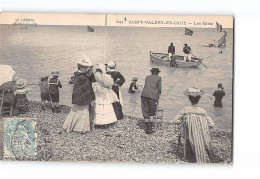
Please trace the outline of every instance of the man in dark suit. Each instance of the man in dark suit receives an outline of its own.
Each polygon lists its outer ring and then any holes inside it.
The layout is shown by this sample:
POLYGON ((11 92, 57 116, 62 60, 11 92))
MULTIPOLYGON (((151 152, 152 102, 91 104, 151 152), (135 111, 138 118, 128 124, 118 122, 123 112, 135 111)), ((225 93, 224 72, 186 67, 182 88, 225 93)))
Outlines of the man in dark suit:
POLYGON ((141 95, 141 102, 142 112, 144 117, 145 125, 145 130, 146 134, 150 134, 154 132, 152 128, 153 124, 154 120, 155 122, 156 109, 157 105, 161 92, 161 86, 162 80, 160 76, 158 76, 158 75, 160 71, 158 68, 152 68, 151 71, 152 74, 146 77, 144 88, 141 95))
POLYGON ((171 44, 168 48, 168 54, 170 59, 172 56, 174 56, 175 52, 175 46, 174 48, 173 43, 171 43, 171 44))

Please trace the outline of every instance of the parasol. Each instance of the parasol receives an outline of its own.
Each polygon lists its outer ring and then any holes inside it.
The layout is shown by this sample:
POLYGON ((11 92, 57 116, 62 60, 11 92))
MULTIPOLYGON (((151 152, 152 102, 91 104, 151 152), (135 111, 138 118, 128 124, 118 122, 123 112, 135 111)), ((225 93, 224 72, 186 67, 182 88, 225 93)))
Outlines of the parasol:
POLYGON ((0 63, 0 86, 5 83, 13 80, 13 77, 16 72, 15 71, 12 66, 8 65, 1 65, 0 63))

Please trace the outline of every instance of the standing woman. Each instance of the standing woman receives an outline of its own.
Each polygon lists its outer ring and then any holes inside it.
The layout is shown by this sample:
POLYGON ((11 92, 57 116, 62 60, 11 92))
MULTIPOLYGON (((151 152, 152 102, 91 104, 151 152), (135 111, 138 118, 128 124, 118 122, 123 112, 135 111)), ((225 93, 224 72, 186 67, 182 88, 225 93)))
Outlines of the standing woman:
POLYGON ((96 125, 108 127, 107 125, 116 122, 117 120, 112 104, 115 102, 119 102, 118 98, 114 91, 112 89, 114 82, 110 75, 106 74, 106 68, 103 64, 99 64, 96 68, 96 72, 94 74, 96 81, 97 82, 93 83, 93 87, 95 95, 95 113, 94 124, 96 125))
POLYGON ((92 67, 93 69, 93 64, 89 61, 91 60, 86 59, 79 62, 78 63, 78 71, 73 74, 75 74, 73 90, 72 99, 72 108, 65 121, 63 127, 67 132, 68 133, 72 131, 81 133, 90 132, 91 128, 90 127, 90 122, 93 116, 92 117, 91 110, 92 112, 91 102, 95 100, 95 97, 94 92, 92 86, 92 82, 94 82, 94 77, 92 67))
POLYGON ((123 101, 120 87, 124 84, 125 80, 125 79, 121 74, 121 73, 115 70, 116 64, 115 62, 111 61, 110 61, 107 66, 108 68, 107 74, 111 75, 112 79, 113 77, 114 83, 112 89, 116 94, 119 100, 119 102, 117 102, 113 103, 113 107, 117 118, 117 120, 119 120, 123 119, 123 113, 122 111, 123 101))

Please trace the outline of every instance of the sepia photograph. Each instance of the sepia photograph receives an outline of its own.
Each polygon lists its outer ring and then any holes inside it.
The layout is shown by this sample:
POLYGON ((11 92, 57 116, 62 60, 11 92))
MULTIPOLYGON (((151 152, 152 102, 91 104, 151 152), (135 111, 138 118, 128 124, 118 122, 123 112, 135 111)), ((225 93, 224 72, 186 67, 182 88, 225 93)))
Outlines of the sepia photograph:
POLYGON ((43 13, 17 13, 8 12, 0 14, 0 123, 0 160, 9 161, 51 161, 74 162, 177 164, 233 164, 233 129, 234 29, 232 16, 199 16, 103 14, 43 13))

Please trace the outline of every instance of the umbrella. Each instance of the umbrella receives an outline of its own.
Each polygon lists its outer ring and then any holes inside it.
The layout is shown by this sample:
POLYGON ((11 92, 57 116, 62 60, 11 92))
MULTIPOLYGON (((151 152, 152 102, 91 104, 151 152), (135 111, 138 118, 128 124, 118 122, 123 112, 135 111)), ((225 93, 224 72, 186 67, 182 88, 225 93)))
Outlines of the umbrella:
POLYGON ((8 65, 1 65, 0 63, 0 86, 5 83, 11 81, 12 81, 14 74, 16 73, 12 66, 8 65))

